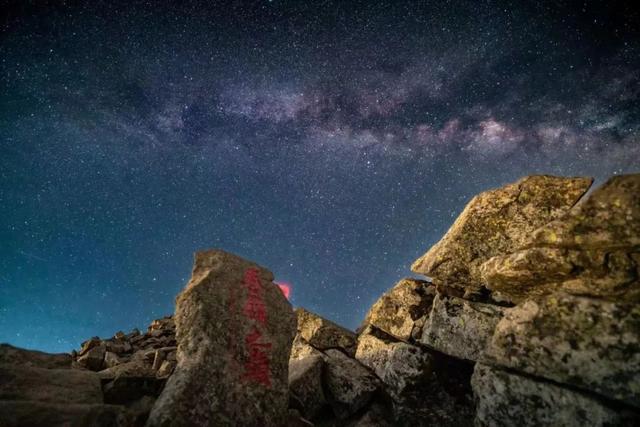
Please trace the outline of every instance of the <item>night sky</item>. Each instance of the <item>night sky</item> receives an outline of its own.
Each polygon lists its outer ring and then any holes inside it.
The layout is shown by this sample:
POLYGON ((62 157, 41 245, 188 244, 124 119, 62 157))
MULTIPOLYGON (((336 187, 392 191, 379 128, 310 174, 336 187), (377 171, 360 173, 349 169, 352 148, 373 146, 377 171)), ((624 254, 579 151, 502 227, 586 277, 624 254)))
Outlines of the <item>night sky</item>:
POLYGON ((564 5, 560 2, 413 1, 321 1, 183 2, 174 8, 161 1, 1 1, 0 76, 0 342, 49 351, 69 351, 86 338, 146 327, 151 320, 173 312, 174 298, 190 277, 194 250, 219 247, 264 265, 292 287, 291 302, 355 329, 374 300, 409 272, 410 263, 440 239, 472 195, 531 174, 590 175, 600 183, 608 176, 640 170, 640 18, 631 6, 610 2, 564 5))

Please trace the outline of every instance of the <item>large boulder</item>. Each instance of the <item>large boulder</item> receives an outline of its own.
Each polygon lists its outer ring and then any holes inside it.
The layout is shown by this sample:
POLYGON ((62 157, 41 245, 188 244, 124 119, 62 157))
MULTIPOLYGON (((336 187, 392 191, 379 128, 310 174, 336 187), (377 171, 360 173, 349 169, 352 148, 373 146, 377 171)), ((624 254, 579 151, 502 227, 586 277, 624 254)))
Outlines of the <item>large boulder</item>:
POLYGON ((62 369, 71 368, 72 362, 72 356, 66 353, 56 354, 45 353, 40 351, 28 350, 15 347, 8 344, 0 344, 0 364, 18 364, 23 366, 27 366, 50 369, 62 369))
POLYGON ((505 308, 497 305, 468 301, 460 298, 438 294, 434 299, 432 309, 423 330, 423 334, 420 340, 421 343, 446 354, 459 358, 474 361, 478 359, 485 349, 493 333, 496 326, 502 317, 505 308))
POLYGON ((489 288, 502 299, 517 303, 528 298, 544 295, 559 289, 578 295, 589 295, 614 301, 640 301, 640 174, 613 177, 562 217, 543 226, 535 231, 529 241, 516 252, 497 256, 488 260, 481 268, 483 278, 489 288))
POLYGON ((329 402, 338 418, 344 419, 354 414, 364 407, 374 397, 374 392, 380 388, 381 383, 372 372, 357 361, 349 357, 339 350, 331 349, 325 352, 325 358, 326 368, 323 372, 323 382, 326 388, 329 402))
POLYGON ((396 400, 401 398, 406 389, 411 388, 422 382, 427 381, 433 368, 433 356, 425 349, 403 342, 393 341, 370 325, 358 338, 358 345, 355 357, 360 362, 375 372, 385 385, 387 390, 396 400))
POLYGON ((296 308, 297 322, 297 335, 310 345, 319 350, 333 349, 337 348, 341 349, 351 356, 355 353, 357 335, 355 333, 317 315, 303 308, 296 308))
POLYGON ((431 277, 435 283, 448 288, 458 289, 467 299, 481 293, 483 283, 480 270, 480 266, 491 257, 512 252, 529 240, 532 232, 541 226, 561 216, 575 204, 589 188, 592 182, 590 178, 568 178, 549 176, 530 176, 498 189, 487 191, 476 196, 471 200, 442 239, 412 265, 412 271, 431 277))
POLYGON ((589 395, 565 388, 552 383, 539 381, 531 378, 503 371, 478 362, 471 380, 476 402, 476 427, 545 426, 561 426, 572 427, 595 426, 626 426, 637 425, 640 421, 640 414, 631 410, 611 405, 589 395))
POLYGON ((562 383, 568 384, 601 394, 607 398, 621 400, 640 407, 640 305, 617 303, 563 294, 555 294, 538 301, 531 300, 507 310, 504 317, 498 324, 485 356, 486 361, 562 383))
POLYGON ((290 305, 277 285, 272 282, 273 274, 264 268, 234 255, 217 250, 197 252, 191 280, 177 299, 175 317, 177 348, 177 365, 151 412, 147 426, 284 425, 288 417, 288 395, 287 384, 289 355, 296 328, 295 316, 290 305))
POLYGON ((407 341, 412 340, 412 334, 416 335, 415 329, 420 328, 431 310, 431 306, 435 293, 435 287, 426 281, 409 278, 405 278, 398 282, 395 286, 376 301, 367 314, 360 330, 363 330, 366 326, 371 325, 400 340, 407 341))

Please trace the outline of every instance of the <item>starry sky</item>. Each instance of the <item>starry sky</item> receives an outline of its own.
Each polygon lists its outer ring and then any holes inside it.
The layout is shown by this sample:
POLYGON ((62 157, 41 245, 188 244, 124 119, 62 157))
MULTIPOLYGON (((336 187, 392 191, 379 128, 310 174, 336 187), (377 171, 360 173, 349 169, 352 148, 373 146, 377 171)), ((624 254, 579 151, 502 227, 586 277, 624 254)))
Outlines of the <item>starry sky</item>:
POLYGON ((291 284, 291 302, 354 329, 376 298, 409 272, 410 263, 440 239, 472 195, 531 174, 590 175, 600 183, 610 175, 638 171, 640 163, 640 18, 628 2, 604 2, 390 1, 305 1, 163 2, 133 0, 51 1, 0 0, 0 281, 0 342, 55 352, 69 351, 91 336, 146 327, 151 320, 173 312, 174 298, 190 277, 194 250, 219 247, 269 267, 279 281, 291 284))

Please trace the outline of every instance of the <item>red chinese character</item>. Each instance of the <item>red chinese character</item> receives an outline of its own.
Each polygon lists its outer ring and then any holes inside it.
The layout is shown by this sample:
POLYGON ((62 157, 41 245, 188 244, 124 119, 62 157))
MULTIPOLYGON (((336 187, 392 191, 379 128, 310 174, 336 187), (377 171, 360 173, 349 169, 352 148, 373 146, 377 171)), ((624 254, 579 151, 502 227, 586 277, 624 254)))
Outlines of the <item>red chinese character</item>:
POLYGON ((258 341, 261 336, 260 332, 255 328, 250 334, 246 336, 246 343, 249 350, 249 357, 245 365, 245 371, 242 378, 246 381, 253 381, 261 384, 268 388, 272 387, 271 386, 270 369, 268 353, 267 353, 271 348, 271 343, 259 343, 258 341))
POLYGON ((258 296, 250 292, 247 297, 244 307, 244 314, 249 318, 257 321, 262 324, 266 324, 266 308, 263 300, 258 296))

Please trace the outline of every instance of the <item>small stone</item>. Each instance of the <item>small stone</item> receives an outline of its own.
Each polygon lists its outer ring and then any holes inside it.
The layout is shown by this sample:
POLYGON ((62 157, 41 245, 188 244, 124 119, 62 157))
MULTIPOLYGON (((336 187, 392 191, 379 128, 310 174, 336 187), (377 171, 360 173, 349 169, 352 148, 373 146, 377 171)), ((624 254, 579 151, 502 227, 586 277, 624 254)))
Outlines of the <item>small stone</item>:
POLYGON ((175 361, 165 360, 161 363, 161 364, 159 368, 158 367, 156 376, 159 378, 164 378, 168 377, 172 374, 174 370, 176 365, 175 361))
POLYGON ((106 345, 100 345, 96 347, 92 347, 76 360, 80 365, 90 370, 95 371, 100 371, 103 367, 104 359, 106 351, 106 345))
POLYGON ((92 338, 82 343, 80 353, 79 351, 79 356, 83 356, 85 354, 91 349, 102 344, 102 341, 98 338, 100 337, 92 337, 92 338))

